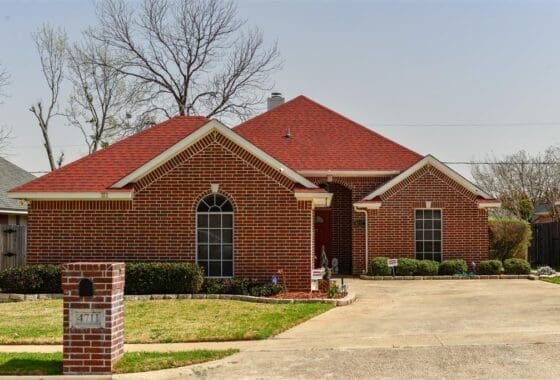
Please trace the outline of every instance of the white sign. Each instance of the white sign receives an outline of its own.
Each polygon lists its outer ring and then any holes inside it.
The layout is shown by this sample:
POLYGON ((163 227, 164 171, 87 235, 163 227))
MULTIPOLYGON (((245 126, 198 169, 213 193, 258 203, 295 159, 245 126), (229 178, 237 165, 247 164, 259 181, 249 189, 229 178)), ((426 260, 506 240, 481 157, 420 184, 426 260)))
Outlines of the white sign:
POLYGON ((388 266, 388 267, 392 268, 393 267, 397 267, 398 265, 398 259, 389 259, 387 260, 388 266))
POLYGON ((320 269, 313 269, 311 272, 311 280, 319 280, 323 279, 324 271, 324 269, 322 268, 320 269))
POLYGON ((91 309, 70 309, 70 328, 86 329, 93 328, 105 328, 105 310, 91 309))

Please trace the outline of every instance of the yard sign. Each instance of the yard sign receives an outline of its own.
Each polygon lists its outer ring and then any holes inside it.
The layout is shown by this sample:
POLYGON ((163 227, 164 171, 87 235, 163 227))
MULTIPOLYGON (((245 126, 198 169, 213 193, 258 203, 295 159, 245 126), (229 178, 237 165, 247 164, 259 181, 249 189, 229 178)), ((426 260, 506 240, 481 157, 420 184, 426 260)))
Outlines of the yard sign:
POLYGON ((397 266, 398 264, 398 259, 389 259, 387 260, 388 266, 388 267, 392 268, 397 266))

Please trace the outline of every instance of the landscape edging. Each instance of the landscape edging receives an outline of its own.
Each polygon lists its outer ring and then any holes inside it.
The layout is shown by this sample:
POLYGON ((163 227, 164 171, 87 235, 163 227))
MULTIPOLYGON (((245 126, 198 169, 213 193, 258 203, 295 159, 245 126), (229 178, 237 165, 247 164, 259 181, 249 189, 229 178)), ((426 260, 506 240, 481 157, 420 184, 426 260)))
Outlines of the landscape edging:
MULTIPOLYGON (((284 299, 263 297, 259 297, 243 295, 219 294, 160 294, 138 295, 124 295, 125 300, 153 300, 176 299, 211 299, 234 300, 258 303, 280 304, 301 303, 320 303, 331 304, 335 306, 345 306, 354 302, 356 298, 355 293, 349 292, 345 297, 338 299, 323 299, 319 298, 309 299, 284 299)), ((58 299, 62 299, 62 294, 29 294, 7 293, 0 293, 0 303, 10 302, 36 301, 58 299)))
POLYGON ((530 275, 487 275, 465 276, 451 276, 447 275, 427 276, 374 276, 362 274, 359 279, 366 280, 372 280, 376 281, 387 280, 486 280, 490 279, 494 280, 505 279, 525 279, 534 280, 539 279, 539 275, 528 274, 530 275))

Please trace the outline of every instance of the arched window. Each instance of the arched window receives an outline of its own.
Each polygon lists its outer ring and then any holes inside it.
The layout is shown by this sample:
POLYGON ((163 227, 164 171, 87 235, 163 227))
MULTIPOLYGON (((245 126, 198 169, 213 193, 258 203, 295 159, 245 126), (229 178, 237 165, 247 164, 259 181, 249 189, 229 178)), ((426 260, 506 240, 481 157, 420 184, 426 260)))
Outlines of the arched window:
POLYGON ((205 269, 205 273, 207 277, 233 277, 233 207, 229 200, 220 194, 211 194, 202 199, 198 205, 197 210, 197 263, 205 269))

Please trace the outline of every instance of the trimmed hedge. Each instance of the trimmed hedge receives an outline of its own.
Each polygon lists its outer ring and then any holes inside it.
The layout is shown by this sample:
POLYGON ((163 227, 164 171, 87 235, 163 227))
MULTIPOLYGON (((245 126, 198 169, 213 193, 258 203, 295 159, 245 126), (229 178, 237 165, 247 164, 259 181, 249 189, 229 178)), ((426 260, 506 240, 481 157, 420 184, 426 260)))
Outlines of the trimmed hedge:
POLYGON ((171 294, 176 293, 181 294, 185 294, 199 293, 204 280, 204 273, 202 268, 195 264, 191 263, 167 262, 152 262, 148 263, 127 263, 125 275, 125 294, 171 294))
POLYGON ((418 260, 414 259, 404 258, 399 258, 397 267, 395 267, 395 272, 397 276, 411 276, 415 275, 418 269, 418 260))
POLYGON ((452 275, 459 274, 467 272, 468 268, 465 260, 459 259, 453 259, 449 260, 446 260, 441 263, 439 267, 439 275, 452 275))
POLYGON ((512 258, 525 258, 526 253, 531 241, 531 237, 532 233, 530 225, 525 221, 510 219, 490 219, 488 223, 489 235, 489 258, 503 261, 512 258))
POLYGON ((422 276, 434 276, 438 275, 440 262, 429 260, 419 260, 417 265, 417 269, 415 273, 415 275, 422 276))
POLYGON ((531 270, 530 264, 526 260, 515 258, 505 260, 503 264, 504 266, 505 273, 510 274, 530 274, 531 270))
POLYGON ((232 278, 230 279, 205 279, 205 280, 202 286, 202 292, 208 294, 231 294, 242 295, 259 296, 259 297, 276 295, 285 289, 282 285, 270 283, 264 283, 254 279, 240 278, 232 278))
POLYGON ((372 259, 371 259, 369 264, 369 271, 371 275, 378 276, 389 276, 393 273, 392 272, 391 268, 388 267, 387 260, 389 260, 385 257, 376 257, 372 259))
POLYGON ((478 274, 485 275, 498 275, 504 272, 504 268, 502 262, 499 260, 484 260, 479 263, 477 270, 478 274))
POLYGON ((61 284, 61 268, 57 265, 25 265, 6 269, 0 272, 0 288, 2 292, 9 293, 22 293, 26 294, 33 293, 62 293, 61 284))

